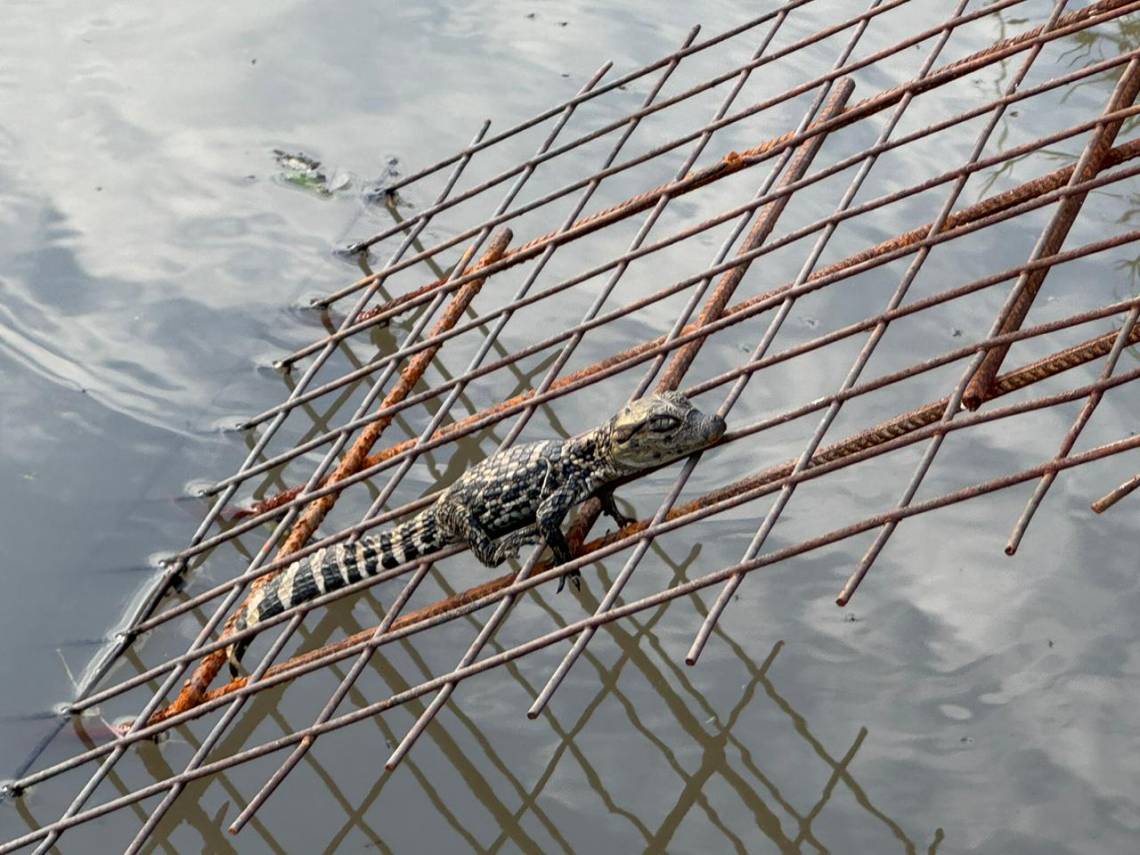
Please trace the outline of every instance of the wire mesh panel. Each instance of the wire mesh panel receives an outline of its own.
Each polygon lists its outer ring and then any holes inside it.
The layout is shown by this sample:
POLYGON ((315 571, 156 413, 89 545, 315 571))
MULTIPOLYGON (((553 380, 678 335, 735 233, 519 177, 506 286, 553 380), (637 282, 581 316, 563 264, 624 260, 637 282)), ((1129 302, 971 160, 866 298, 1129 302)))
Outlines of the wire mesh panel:
POLYGON ((8 789, 17 798, 34 786, 66 807, 50 817, 24 805, 29 828, 0 847, 47 849, 114 810, 138 816, 131 852, 169 835, 172 809, 206 838, 222 824, 288 850, 257 813, 277 788, 300 778, 329 821, 317 832, 327 848, 353 833, 386 850, 399 841, 366 819, 378 799, 403 799, 474 848, 575 849, 541 797, 566 755, 582 768, 594 795, 659 852, 690 813, 703 815, 723 845, 749 850, 746 835, 721 819, 711 794, 738 799, 782 850, 826 849, 812 828, 835 798, 853 799, 852 814, 904 849, 938 848, 940 830, 918 841, 875 805, 850 771, 867 729, 842 749, 826 747, 777 687, 781 644, 758 644, 735 603, 762 570, 816 574, 846 606, 881 555, 923 522, 910 519, 1025 483, 1034 488, 1010 535, 1012 555, 1067 473, 1134 449, 1140 440, 1096 408, 1140 375, 1127 351, 1139 338, 1140 297, 1102 274, 1138 237, 1120 197, 1135 192, 1140 54, 1123 39, 1111 50, 1086 50, 1088 33, 1113 32, 1140 3, 958 3, 935 19, 905 0, 876 0, 862 9, 797 0, 709 36, 694 27, 672 53, 633 71, 603 65, 573 97, 503 131, 483 123, 460 151, 382 187, 374 203, 390 222, 344 247, 363 275, 316 302, 325 331, 279 361, 285 400, 244 423, 246 459, 209 489, 201 524, 134 609, 120 638, 92 668, 68 711, 81 732, 96 710, 125 722, 75 752, 50 743, 8 789), (584 502, 568 528, 574 561, 554 568, 539 545, 493 580, 462 546, 447 546, 297 606, 249 631, 234 624, 242 602, 295 560, 411 517, 476 461, 523 440, 577 435, 648 392, 679 390, 730 429, 712 448, 624 485, 639 520, 614 532, 598 526, 599 501, 584 502), (792 732, 806 763, 818 764, 824 785, 805 809, 739 737, 743 722, 792 732), (454 733, 480 728, 448 700, 460 685, 493 694, 496 709, 544 721, 518 728, 512 750, 488 742, 478 763, 460 748, 454 733), (598 736, 618 732, 648 742, 681 795, 673 805, 645 806, 598 736), (417 762, 421 752, 468 783, 496 831, 491 841, 432 791, 417 762), (750 675, 725 716, 707 702, 719 675, 690 671, 712 643, 750 675), (374 726, 388 751, 387 770, 407 762, 412 777, 326 764, 374 726), (222 677, 226 645, 256 634, 243 677, 222 677), (625 694, 630 679, 653 684, 664 702, 647 712, 625 694), (201 798, 214 785, 242 809, 235 817, 209 814, 201 798), (550 585, 575 567, 586 577, 580 594, 555 596, 550 585), (289 720, 275 703, 288 693, 289 720))

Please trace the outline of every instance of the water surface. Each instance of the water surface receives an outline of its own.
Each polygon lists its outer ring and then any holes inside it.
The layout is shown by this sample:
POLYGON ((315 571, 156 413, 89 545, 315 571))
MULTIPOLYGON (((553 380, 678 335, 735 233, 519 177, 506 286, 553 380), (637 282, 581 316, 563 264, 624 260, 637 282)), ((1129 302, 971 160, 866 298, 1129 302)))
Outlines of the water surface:
MULTIPOLYGON (((55 723, 54 714, 158 571, 157 558, 184 546, 208 507, 194 489, 234 471, 253 440, 231 426, 282 399, 292 384, 270 362, 319 335, 328 319, 302 306, 359 274, 331 249, 390 225, 391 213, 366 201, 366 189, 393 167, 408 172, 464 146, 486 116, 497 130, 571 95, 608 58, 618 74, 676 48, 693 22, 714 33, 751 13, 730 3, 636 9, 620 3, 292 4, 167 8, 67 2, 9 5, 0 68, 0 535, 6 596, 0 598, 0 778, 14 773, 55 723), (326 197, 282 181, 274 148, 313 155, 339 189, 326 197)), ((556 646, 463 686, 399 771, 385 776, 381 765, 419 705, 325 736, 238 839, 223 831, 283 757, 276 754, 187 789, 151 840, 165 851, 545 851, 1130 852, 1140 829, 1140 716, 1133 701, 1140 652, 1133 499, 1096 518, 1087 504, 1137 470, 1136 454, 1062 475, 1015 559, 1000 551, 1030 489, 1022 487, 904 523, 849 610, 836 610, 832 599, 869 541, 860 537, 750 576, 696 669, 681 661, 712 594, 643 614, 600 633, 539 722, 522 715, 564 650, 556 646)), ((1032 465, 1052 454, 1077 405, 951 437, 919 497, 1032 465)), ((767 545, 778 548, 893 505, 918 456, 911 451, 800 489, 767 545)), ((627 599, 738 561, 769 504, 762 500, 658 541, 627 590, 627 599)), ((894 325, 867 371, 871 377, 982 335, 1006 294, 997 289, 894 325)), ((933 251, 911 293, 918 297, 1025 261, 1049 211, 933 251)), ((379 654, 344 706, 357 707, 452 667, 477 627, 463 620, 379 654)), ((834 390, 860 346, 859 339, 756 376, 729 420, 744 423, 834 390)), ((1133 294, 1134 247, 1069 265, 1051 276, 1031 319, 1057 318, 1133 294)), ((782 348, 880 310, 905 269, 905 260, 798 303, 776 343, 782 348)), ((227 754, 312 722, 344 668, 257 697, 220 747, 227 754)), ((1114 82, 1108 75, 1015 109, 1002 121, 988 154, 1098 114, 1114 82)), ((812 417, 707 456, 684 493, 686 497, 798 454, 816 424, 812 417)), ((503 648, 590 612, 620 561, 587 571, 581 599, 544 590, 524 600, 497 637, 503 648)), ((92 799, 97 804, 185 767, 214 719, 128 753, 92 799)), ((882 157, 861 200, 962 162, 981 123, 882 157)), ((539 411, 522 439, 582 430, 618 406, 641 376, 640 368, 539 411)), ((946 194, 943 188, 840 227, 821 264, 931 219, 946 194)), ((632 267, 613 300, 616 306, 705 266, 727 231, 723 228, 632 267)), ((845 407, 833 439, 948 392, 960 368, 934 372, 845 407)), ((914 101, 899 135, 1000 92, 1021 60, 1014 58, 914 101)), ((1114 25, 1046 47, 1027 86, 1134 46, 1128 26, 1114 25)), ((684 301, 677 297, 587 337, 567 372, 666 330, 684 301)), ((58 816, 87 776, 82 769, 0 806, 4 840, 58 816)), ((288 649, 307 649, 376 623, 390 588, 311 616, 288 649)), ((508 352, 583 315, 601 281, 519 314, 501 338, 508 352)), ((417 464, 392 502, 420 495, 495 448, 505 425, 417 464)), ((831 66, 844 33, 753 76, 737 104, 748 105, 831 66)), ((764 177, 752 170, 671 206, 654 235, 666 234, 747 199, 764 177)), ((1136 182, 1091 195, 1067 247, 1132 227, 1136 182)), ((943 53, 947 62, 1045 20, 1051 4, 1032 2, 963 29, 943 53)), ((970 180, 966 204, 1073 160, 1083 136, 970 180)), ((702 163, 794 127, 810 101, 802 96, 717 135, 702 163)), ((36 767, 68 757, 148 699, 140 690, 63 729, 36 767)), ((208 615, 197 612, 142 640, 112 674, 119 680, 184 649, 208 615)), ((133 808, 66 833, 62 851, 111 851, 126 846, 145 816, 133 808)), ((854 55, 864 56, 943 17, 943 4, 915 0, 873 24, 854 55)), ((761 337, 768 319, 759 317, 708 344, 689 375, 696 381, 736 365, 761 337)), ((725 87, 644 124, 625 149, 630 156, 710 117, 725 87)), ((456 409, 461 415, 540 382, 547 362, 536 358, 471 386, 456 409)), ((540 286, 629 245, 637 219, 556 255, 540 286)), ((1123 388, 1104 401, 1077 449, 1127 436, 1140 413, 1134 393, 1123 388)), ((750 56, 761 36, 754 31, 682 67, 663 91, 673 93, 750 56)), ((259 548, 265 528, 217 551, 187 579, 191 594, 228 578, 259 548)), ((600 140, 536 174, 520 198, 534 198, 599 165, 613 141, 600 140)), ((349 416, 366 394, 358 385, 329 405, 291 417, 272 450, 349 416)), ((796 195, 776 234, 831 212, 852 171, 796 195)), ((804 240, 753 266, 738 299, 794 278, 810 244, 804 240)), ((856 75, 856 99, 915 75, 930 41, 856 75)), ((590 211, 670 177, 684 150, 606 183, 590 211)), ((775 48, 854 12, 847 4, 815 2, 789 16, 775 48)), ((534 152, 546 130, 534 130, 476 160, 465 187, 534 152)), ((412 317, 333 359, 325 378, 397 345, 412 317)), ((458 559, 431 578, 413 606, 468 586, 483 572, 458 559)), ((639 104, 646 83, 577 115, 566 133, 594 126, 639 104)), ((425 241, 452 235, 491 210, 501 190, 431 223, 425 241)), ((830 163, 870 143, 882 124, 867 123, 831 137, 816 163, 830 163)), ((1114 327, 1105 320, 1082 330, 1014 348, 1015 365, 1114 327)), ((673 479, 674 469, 646 479, 623 494, 646 516, 673 479)), ((457 338, 427 380, 460 373, 481 339, 457 338)), ((305 478, 319 457, 311 455, 250 486, 260 495, 305 478)), ((384 482, 339 501, 328 530, 355 522, 384 482)), ((443 182, 440 175, 403 193, 403 217, 430 204, 443 182)), ((479 297, 482 312, 501 304, 527 274, 518 267, 479 297)), ((566 201, 516 227, 518 243, 559 224, 566 201)), ((390 429, 392 441, 419 433, 430 415, 413 409, 390 429)), ((391 284, 395 294, 424 280, 422 267, 391 284)))

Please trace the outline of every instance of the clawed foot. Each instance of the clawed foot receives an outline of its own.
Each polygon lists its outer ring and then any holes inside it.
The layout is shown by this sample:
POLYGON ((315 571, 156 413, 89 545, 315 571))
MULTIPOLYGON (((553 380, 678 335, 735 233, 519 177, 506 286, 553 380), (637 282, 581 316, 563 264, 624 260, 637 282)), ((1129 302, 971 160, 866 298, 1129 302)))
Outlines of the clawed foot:
POLYGON ((634 517, 630 517, 624 514, 619 511, 615 514, 611 514, 611 517, 615 522, 619 529, 620 529, 633 524, 638 520, 634 517))
POLYGON ((564 589, 567 579, 570 579, 576 591, 581 591, 581 572, 576 569, 563 574, 560 578, 556 593, 560 593, 564 589))
POLYGON ((635 517, 630 517, 626 515, 620 510, 612 493, 613 492, 601 492, 598 496, 603 512, 608 516, 615 521, 619 529, 627 526, 637 521, 635 517))

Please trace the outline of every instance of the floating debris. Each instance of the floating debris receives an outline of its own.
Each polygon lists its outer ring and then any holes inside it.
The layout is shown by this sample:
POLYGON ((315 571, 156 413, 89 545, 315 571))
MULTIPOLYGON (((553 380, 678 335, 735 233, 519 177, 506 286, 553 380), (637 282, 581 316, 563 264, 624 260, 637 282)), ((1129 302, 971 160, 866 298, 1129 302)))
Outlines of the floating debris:
POLYGON ((352 186, 352 178, 348 173, 340 171, 334 173, 331 180, 321 168, 321 162, 301 152, 292 153, 279 149, 273 149, 275 159, 280 169, 279 180, 320 196, 327 197, 352 186))

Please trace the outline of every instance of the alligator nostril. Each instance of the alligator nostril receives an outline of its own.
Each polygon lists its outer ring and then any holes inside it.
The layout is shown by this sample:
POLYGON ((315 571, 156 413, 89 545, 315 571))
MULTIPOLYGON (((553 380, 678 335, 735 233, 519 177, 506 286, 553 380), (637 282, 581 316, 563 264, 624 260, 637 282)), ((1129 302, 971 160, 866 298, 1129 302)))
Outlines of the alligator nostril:
POLYGON ((711 437, 713 441, 720 439, 726 431, 727 426, 725 420, 718 415, 710 416, 711 430, 711 437))

